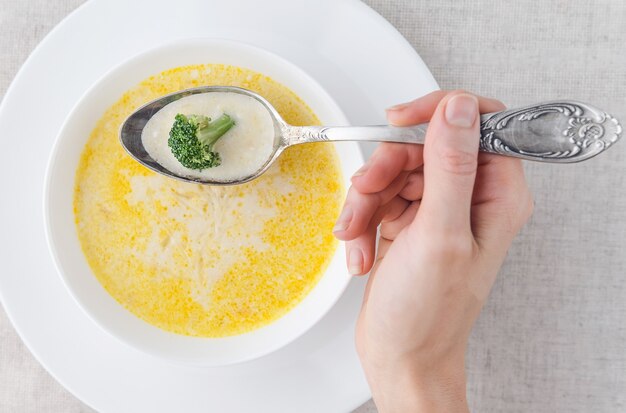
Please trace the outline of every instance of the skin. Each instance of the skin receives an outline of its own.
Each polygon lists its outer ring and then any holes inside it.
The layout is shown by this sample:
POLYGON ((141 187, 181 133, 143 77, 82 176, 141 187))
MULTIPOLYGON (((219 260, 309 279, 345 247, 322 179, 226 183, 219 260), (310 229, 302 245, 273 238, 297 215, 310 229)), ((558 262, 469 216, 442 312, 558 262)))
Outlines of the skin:
POLYGON ((438 91, 411 102, 390 108, 387 112, 389 122, 400 127, 431 121, 424 145, 382 144, 363 167, 355 174, 341 214, 334 231, 337 238, 346 241, 347 268, 355 275, 370 273, 356 332, 356 346, 376 403, 380 412, 463 412, 468 411, 466 397, 465 352, 470 332, 488 296, 511 242, 532 213, 533 204, 520 161, 515 159, 479 153, 479 114, 505 109, 501 102, 460 91, 438 91))

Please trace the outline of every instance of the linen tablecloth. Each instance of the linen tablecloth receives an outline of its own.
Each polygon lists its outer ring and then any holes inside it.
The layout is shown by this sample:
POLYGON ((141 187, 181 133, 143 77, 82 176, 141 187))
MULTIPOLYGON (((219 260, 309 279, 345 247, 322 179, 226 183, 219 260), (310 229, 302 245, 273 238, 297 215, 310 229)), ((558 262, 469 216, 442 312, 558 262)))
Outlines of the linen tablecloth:
MULTIPOLYGON (((626 242, 626 143, 621 143, 601 157, 583 164, 563 166, 526 163, 526 170, 536 203, 534 216, 513 245, 490 298, 474 330, 468 352, 468 395, 473 412, 626 412, 626 252, 623 246, 626 242)), ((626 122, 626 2, 609 0, 483 1, 367 0, 368 4, 390 21, 418 51, 444 89, 463 88, 500 99, 511 106, 558 98, 571 98, 594 103, 626 122)), ((0 309, 0 412, 92 412, 58 384, 31 356, 0 309)), ((52 27, 79 5, 83 0, 0 0, 0 97, 26 57, 52 27)), ((356 410, 360 413, 377 411, 372 401, 356 410)))

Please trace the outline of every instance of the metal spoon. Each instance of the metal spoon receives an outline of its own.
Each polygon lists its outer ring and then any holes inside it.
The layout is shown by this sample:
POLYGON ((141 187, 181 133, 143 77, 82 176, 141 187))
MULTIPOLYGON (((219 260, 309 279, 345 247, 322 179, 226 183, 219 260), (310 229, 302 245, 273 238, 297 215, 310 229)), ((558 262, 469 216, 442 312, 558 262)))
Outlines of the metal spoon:
MULTIPOLYGON (((242 88, 222 86, 206 86, 181 91, 162 97, 143 106, 134 112, 123 124, 120 131, 120 140, 127 152, 139 162, 153 171, 184 181, 204 184, 223 185, 241 184, 256 178, 266 171, 287 147, 301 143, 325 141, 367 141, 423 144, 428 124, 422 124, 408 127, 380 126, 294 126, 287 124, 269 102, 254 92, 242 88), (274 121, 275 140, 273 153, 263 166, 253 174, 235 181, 210 181, 177 175, 157 163, 144 148, 141 137, 144 126, 153 115, 167 104, 189 95, 212 92, 228 92, 242 94, 255 98, 267 108, 274 121)), ((480 151, 536 161, 558 163, 572 163, 586 160, 606 150, 621 137, 622 129, 618 121, 607 113, 584 103, 563 100, 549 102, 481 115, 480 151)))

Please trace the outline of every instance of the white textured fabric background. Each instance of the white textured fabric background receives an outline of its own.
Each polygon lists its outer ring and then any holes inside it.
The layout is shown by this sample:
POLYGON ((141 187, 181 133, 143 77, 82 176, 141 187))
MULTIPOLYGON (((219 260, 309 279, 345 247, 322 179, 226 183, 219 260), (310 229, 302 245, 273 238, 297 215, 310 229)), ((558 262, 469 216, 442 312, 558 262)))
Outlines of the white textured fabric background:
MULTIPOLYGON (((472 336, 468 355, 469 397, 473 412, 626 412, 626 248, 626 143, 622 143, 599 158, 577 165, 562 166, 527 164, 527 173, 537 202, 534 217, 516 241, 472 336)), ((619 0, 550 0, 484 1, 366 0, 373 7, 397 27, 422 56, 443 88, 463 88, 499 98, 510 106, 557 98, 573 98, 594 103, 626 121, 626 2, 619 0)), ((60 386, 35 361, 15 333, 4 313, 0 310, 0 412, 91 412, 60 386)), ((23 61, 47 32, 83 0, 0 0, 0 97, 23 61)), ((362 413, 377 411, 371 401, 356 411, 362 413)))

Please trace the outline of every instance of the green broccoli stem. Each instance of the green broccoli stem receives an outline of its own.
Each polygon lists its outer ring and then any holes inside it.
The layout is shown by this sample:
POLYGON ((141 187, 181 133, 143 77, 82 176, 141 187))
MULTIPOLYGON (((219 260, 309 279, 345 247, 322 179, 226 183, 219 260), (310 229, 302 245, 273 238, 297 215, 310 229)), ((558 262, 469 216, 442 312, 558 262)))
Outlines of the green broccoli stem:
POLYGON ((208 122, 208 124, 199 124, 196 133, 198 140, 203 144, 208 146, 212 152, 213 145, 227 132, 235 125, 234 121, 228 114, 224 114, 214 121, 208 122))

